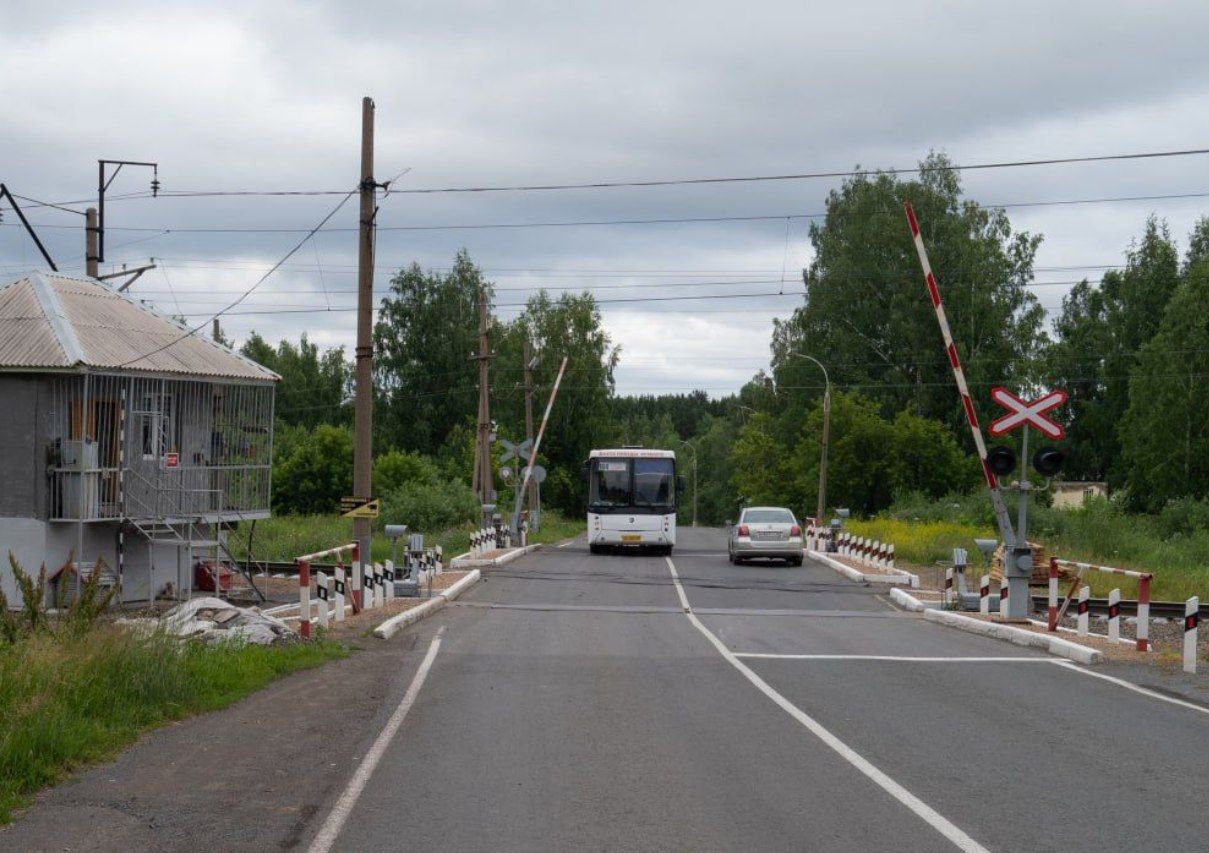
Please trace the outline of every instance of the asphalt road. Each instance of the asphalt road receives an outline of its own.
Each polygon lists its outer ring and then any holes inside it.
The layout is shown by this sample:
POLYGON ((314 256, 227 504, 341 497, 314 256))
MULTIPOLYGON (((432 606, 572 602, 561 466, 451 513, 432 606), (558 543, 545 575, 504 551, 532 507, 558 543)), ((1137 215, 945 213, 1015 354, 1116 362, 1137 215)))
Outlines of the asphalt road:
POLYGON ((335 850, 415 849, 444 851, 639 850, 1097 850, 1200 846, 1209 829, 1203 782, 1209 715, 1142 696, 1060 666, 1049 657, 935 625, 892 608, 881 589, 854 585, 822 566, 730 566, 719 531, 684 530, 672 562, 656 556, 590 556, 582 542, 536 554, 499 571, 422 630, 427 638, 442 630, 441 645, 404 723, 388 744, 335 839, 335 850), (694 614, 683 611, 681 590, 694 614), (786 658, 747 655, 835 656, 786 658))
POLYGON ((152 732, 122 755, 48 791, 0 836, 2 851, 246 850, 587 851, 1063 850, 1202 849, 1209 834, 1204 758, 1209 742, 1209 707, 1175 705, 1087 674, 1125 674, 1104 666, 1085 671, 1035 652, 936 625, 892 607, 883 588, 857 585, 810 561, 800 568, 728 564, 720 531, 689 529, 673 556, 590 556, 583 542, 537 552, 498 570, 437 615, 344 661, 283 679, 233 707, 152 732))

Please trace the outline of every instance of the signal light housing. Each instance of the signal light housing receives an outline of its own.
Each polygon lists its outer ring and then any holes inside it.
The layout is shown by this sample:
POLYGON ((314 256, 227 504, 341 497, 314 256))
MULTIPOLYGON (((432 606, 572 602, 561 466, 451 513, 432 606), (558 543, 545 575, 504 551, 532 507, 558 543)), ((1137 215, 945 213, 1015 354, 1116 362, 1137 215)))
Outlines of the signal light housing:
POLYGON ((1017 460, 1015 452, 1007 446, 999 445, 989 449, 987 456, 988 465, 997 476, 1006 476, 1016 469, 1017 460))
POLYGON ((1044 477, 1052 477, 1060 471, 1065 460, 1065 453, 1057 448, 1045 447, 1038 450, 1034 455, 1032 461, 1033 468, 1044 477))

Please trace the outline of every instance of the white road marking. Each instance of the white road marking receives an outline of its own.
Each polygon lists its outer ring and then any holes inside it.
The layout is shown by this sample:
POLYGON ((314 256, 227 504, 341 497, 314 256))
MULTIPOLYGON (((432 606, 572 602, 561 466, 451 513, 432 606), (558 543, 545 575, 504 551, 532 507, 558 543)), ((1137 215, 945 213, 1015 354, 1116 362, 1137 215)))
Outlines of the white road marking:
POLYGON ((1209 714, 1209 709, 1197 704, 1172 697, 1140 686, 1129 681, 1100 673, 1094 672, 1070 661, 1057 659, 1054 663, 1072 671, 1091 677, 1101 679, 1142 695, 1204 714, 1209 714))
POLYGON ((442 627, 431 642, 428 650, 402 700, 363 759, 308 849, 310 853, 328 853, 337 838, 359 797, 390 742, 398 730, 415 701, 439 650, 444 627, 442 627))
POLYGON ((735 657, 746 659, 803 660, 845 660, 944 663, 1039 663, 1053 664, 1059 662, 1049 657, 1025 657, 1021 656, 1003 657, 957 657, 870 655, 852 654, 793 654, 742 652, 734 652, 735 657))
POLYGON ((956 826, 852 749, 817 721, 801 710, 773 688, 730 651, 692 612, 671 558, 666 558, 678 594, 691 624, 706 637, 726 661, 732 665, 758 689, 788 714, 859 771, 935 829, 958 848, 969 853, 990 853, 985 848, 956 826))

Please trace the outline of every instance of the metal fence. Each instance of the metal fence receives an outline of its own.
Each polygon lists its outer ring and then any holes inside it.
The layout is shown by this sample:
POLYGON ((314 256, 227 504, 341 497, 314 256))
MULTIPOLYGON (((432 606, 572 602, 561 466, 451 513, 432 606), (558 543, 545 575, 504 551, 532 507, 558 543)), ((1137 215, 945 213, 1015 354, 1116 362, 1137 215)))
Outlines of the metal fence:
POLYGON ((50 519, 88 521, 128 517, 137 519, 188 518, 269 510, 274 390, 273 386, 88 373, 50 379, 47 431, 50 519))

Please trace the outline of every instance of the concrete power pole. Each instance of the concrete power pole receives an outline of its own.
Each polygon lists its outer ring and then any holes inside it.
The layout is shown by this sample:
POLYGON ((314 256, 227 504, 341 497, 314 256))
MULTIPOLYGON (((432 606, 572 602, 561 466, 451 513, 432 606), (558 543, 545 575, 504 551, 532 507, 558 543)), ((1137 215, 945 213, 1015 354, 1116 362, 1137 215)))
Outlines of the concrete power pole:
POLYGON ((86 211, 86 273, 88 277, 95 278, 99 275, 98 218, 97 208, 89 207, 86 211))
MULTIPOLYGON (((525 439, 532 444, 534 434, 533 405, 533 393, 534 389, 531 372, 533 363, 530 340, 526 334, 523 347, 524 369, 525 416, 525 439)), ((530 528, 536 530, 540 523, 540 508, 539 485, 534 477, 530 482, 529 493, 527 497, 530 515, 530 528)), ((531 451, 526 461, 527 465, 532 466, 535 461, 531 451)))
POLYGON ((829 377, 823 400, 823 409, 824 413, 818 494, 816 517, 821 525, 824 518, 826 506, 827 472, 828 460, 830 414, 831 404, 829 377))
MULTIPOLYGON (((373 336, 372 319, 373 297, 373 251, 376 185, 373 177, 374 159, 374 101, 366 96, 362 102, 362 127, 358 272, 358 303, 356 348, 355 407, 354 495, 369 500, 372 496, 372 413, 373 393, 372 376, 373 336)), ((353 525, 354 540, 359 544, 361 561, 370 561, 371 518, 355 518, 353 525)), ((354 599, 360 592, 359 578, 354 578, 354 599)))
MULTIPOLYGON (((489 387, 488 364, 490 359, 488 333, 488 308, 485 288, 480 287, 479 298, 479 352, 477 358, 479 365, 479 400, 474 482, 482 507, 494 504, 494 486, 491 459, 491 426, 489 404, 489 387)), ((483 522, 485 526, 490 523, 490 510, 483 509, 483 522)))

